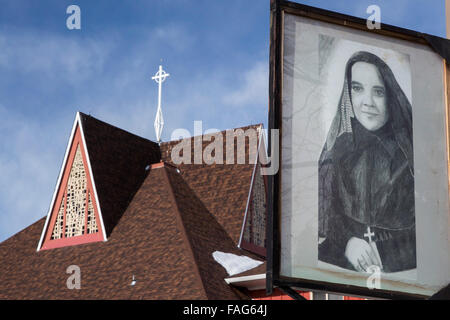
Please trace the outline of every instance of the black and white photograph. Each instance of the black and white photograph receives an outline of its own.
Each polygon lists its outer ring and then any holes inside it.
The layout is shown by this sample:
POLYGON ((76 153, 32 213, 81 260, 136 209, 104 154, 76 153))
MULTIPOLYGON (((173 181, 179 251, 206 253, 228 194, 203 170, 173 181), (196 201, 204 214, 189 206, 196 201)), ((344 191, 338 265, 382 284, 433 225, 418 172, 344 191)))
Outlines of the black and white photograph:
MULTIPOLYGON (((372 265, 385 272, 396 272, 416 268, 416 255, 414 189, 414 165, 411 103, 398 83, 394 74, 388 64, 376 54, 366 51, 356 51, 346 63, 344 84, 340 98, 336 105, 336 113, 328 133, 319 161, 319 260, 348 269, 366 272, 372 265)), ((319 50, 328 50, 324 53, 319 51, 320 55, 323 59, 328 58, 334 39, 321 36, 319 50)))
POLYGON ((330 283, 371 289, 368 281, 373 277, 378 277, 380 290, 426 296, 430 296, 444 285, 449 274, 448 209, 448 164, 447 160, 445 70, 442 57, 426 45, 330 23, 292 14, 285 14, 283 19, 282 68, 280 176, 280 237, 280 277, 330 283))

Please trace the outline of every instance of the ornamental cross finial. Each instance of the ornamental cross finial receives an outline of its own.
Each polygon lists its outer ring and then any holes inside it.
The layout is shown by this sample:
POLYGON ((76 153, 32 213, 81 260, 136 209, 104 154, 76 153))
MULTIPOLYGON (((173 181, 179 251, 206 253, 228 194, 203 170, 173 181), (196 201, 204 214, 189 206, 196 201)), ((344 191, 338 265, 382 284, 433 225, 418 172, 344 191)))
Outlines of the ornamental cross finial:
POLYGON ((152 79, 156 81, 157 82, 159 87, 158 90, 158 107, 154 125, 157 141, 159 144, 161 141, 161 135, 164 124, 164 122, 161 107, 162 85, 162 84, 170 74, 166 73, 163 69, 161 65, 160 64, 159 69, 159 70, 152 79))

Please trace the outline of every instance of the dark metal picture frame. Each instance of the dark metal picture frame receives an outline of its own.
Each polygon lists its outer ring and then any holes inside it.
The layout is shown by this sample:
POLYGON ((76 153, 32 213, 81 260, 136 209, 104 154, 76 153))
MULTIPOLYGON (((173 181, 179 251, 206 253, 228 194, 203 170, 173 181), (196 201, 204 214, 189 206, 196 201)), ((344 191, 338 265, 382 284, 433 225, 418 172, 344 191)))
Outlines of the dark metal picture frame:
MULTIPOLYGON (((279 143, 279 161, 281 165, 282 147, 282 99, 283 67, 283 48, 284 14, 291 14, 364 31, 429 46, 449 62, 450 53, 449 40, 381 23, 381 29, 368 30, 366 20, 283 0, 270 0, 270 62, 269 85, 269 129, 279 129, 280 141, 274 142, 269 134, 269 144, 268 149, 272 150, 272 143, 279 143)), ((352 295, 385 299, 427 299, 427 296, 418 295, 382 290, 372 290, 360 287, 340 284, 316 281, 306 279, 288 278, 280 275, 280 255, 281 247, 280 235, 281 201, 280 197, 281 183, 281 171, 274 175, 268 176, 268 203, 267 240, 267 259, 266 288, 267 294, 271 294, 274 287, 305 289, 352 295)), ((450 69, 447 61, 444 70, 444 88, 447 94, 446 109, 447 137, 447 146, 449 141, 448 111, 450 92, 450 88, 447 84, 450 80, 450 69)), ((447 167, 449 162, 449 146, 447 148, 447 167)))

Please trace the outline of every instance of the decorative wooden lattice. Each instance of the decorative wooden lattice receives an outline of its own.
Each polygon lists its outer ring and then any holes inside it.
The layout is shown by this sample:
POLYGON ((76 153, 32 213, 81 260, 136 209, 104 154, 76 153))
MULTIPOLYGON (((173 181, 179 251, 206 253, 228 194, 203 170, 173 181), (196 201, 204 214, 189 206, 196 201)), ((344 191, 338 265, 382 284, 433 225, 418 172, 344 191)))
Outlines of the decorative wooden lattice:
POLYGON ((90 234, 98 232, 98 229, 97 222, 96 222, 94 210, 90 193, 89 194, 88 208, 87 227, 87 233, 90 234))
POLYGON ((90 193, 88 192, 87 181, 87 177, 79 144, 78 145, 70 172, 65 193, 59 210, 57 219, 53 229, 51 239, 62 239, 64 230, 64 238, 69 238, 84 235, 86 231, 88 234, 97 233, 98 229, 95 217, 94 209, 90 193))
POLYGON ((52 234, 51 239, 61 239, 63 234, 64 222, 64 206, 65 208, 64 202, 65 198, 63 198, 60 205, 60 209, 59 209, 57 218, 52 234))
POLYGON ((65 234, 66 239, 67 238, 84 234, 86 203, 87 187, 86 174, 80 149, 78 145, 73 164, 71 170, 68 182, 66 194, 67 198, 65 234))
POLYGON ((243 240, 258 247, 265 248, 266 232, 266 190, 263 176, 260 173, 260 167, 258 164, 254 179, 254 183, 251 194, 244 231, 243 240))

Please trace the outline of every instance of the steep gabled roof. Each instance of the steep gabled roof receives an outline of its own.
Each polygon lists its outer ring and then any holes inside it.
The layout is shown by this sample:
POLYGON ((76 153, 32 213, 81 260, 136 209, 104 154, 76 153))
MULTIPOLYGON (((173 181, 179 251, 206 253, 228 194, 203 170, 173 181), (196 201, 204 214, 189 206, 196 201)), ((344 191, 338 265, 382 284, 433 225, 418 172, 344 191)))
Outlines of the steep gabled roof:
MULTIPOLYGON (((47 218, 39 241, 38 250, 103 240, 107 239, 145 177, 145 169, 148 164, 157 162, 160 158, 159 146, 152 141, 139 137, 82 113, 78 112, 76 116, 69 142, 47 218), (66 225, 66 217, 71 217, 66 212, 67 207, 72 203, 75 211, 81 206, 81 211, 85 211, 88 204, 88 197, 90 210, 86 211, 86 216, 94 210, 99 232, 95 234, 87 234, 79 235, 82 226, 80 221, 72 220, 76 236, 66 237, 71 227, 66 225), (69 176, 73 172, 74 183, 70 187, 76 193, 79 189, 80 196, 73 199, 74 193, 67 189, 69 176), (76 153, 79 157, 78 165, 81 169, 72 166, 76 153), (59 229, 55 240, 51 240, 54 232, 55 225, 59 229), (80 199, 83 191, 86 200, 80 199), (69 202, 69 195, 73 196, 69 202), (61 237, 58 233, 62 230, 61 237)), ((83 216, 76 219, 84 220, 83 216)))
POLYGON ((105 225, 106 235, 109 236, 134 195, 142 183, 146 173, 145 169, 148 164, 159 162, 160 158, 160 152, 158 144, 144 138, 140 137, 101 121, 80 112, 80 116, 84 131, 85 139, 89 153, 93 174, 97 188, 99 200, 103 215, 103 220, 105 225))
MULTIPOLYGON (((79 113, 87 148, 108 238, 106 242, 89 243, 36 252, 36 245, 45 223, 44 218, 0 244, 0 299, 227 299, 246 298, 225 283, 226 271, 211 257, 214 250, 259 258, 237 248, 249 192, 254 164, 234 165, 180 165, 179 170, 160 161, 160 154, 165 161, 170 160, 170 150, 178 141, 158 145, 86 115, 79 113), (69 290, 65 284, 69 276, 65 270, 73 264, 81 268, 81 290, 69 290), (135 286, 130 285, 133 275, 137 281, 135 286), (150 172, 145 169, 151 164, 150 172)), ((246 157, 257 157, 249 153, 248 140, 246 146, 246 157)))
POLYGON ((225 270, 213 260, 212 253, 216 250, 241 254, 225 231, 190 189, 180 174, 173 168, 165 166, 157 169, 152 169, 129 205, 108 241, 36 252, 33 245, 43 225, 43 219, 6 241, 0 245, 0 299, 12 298, 17 299, 236 299, 240 297, 223 280, 227 275, 225 270), (81 290, 69 290, 66 286, 67 277, 66 268, 71 265, 78 265, 81 270, 81 290), (137 281, 135 286, 130 285, 133 274, 137 281))

